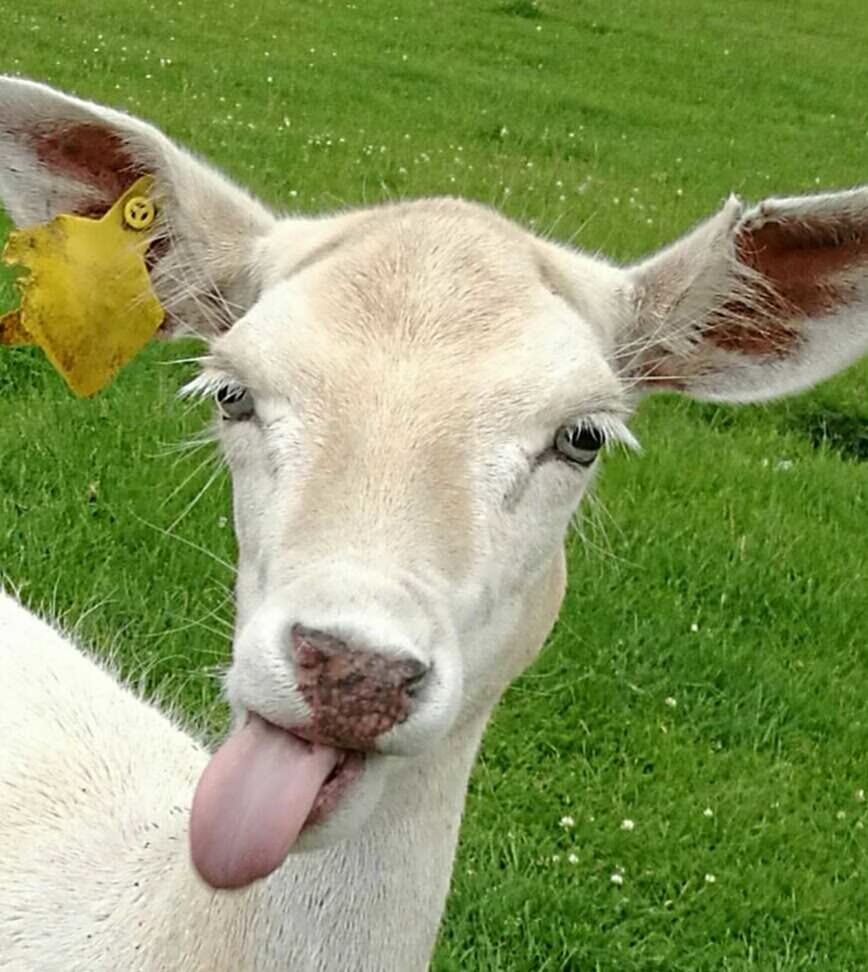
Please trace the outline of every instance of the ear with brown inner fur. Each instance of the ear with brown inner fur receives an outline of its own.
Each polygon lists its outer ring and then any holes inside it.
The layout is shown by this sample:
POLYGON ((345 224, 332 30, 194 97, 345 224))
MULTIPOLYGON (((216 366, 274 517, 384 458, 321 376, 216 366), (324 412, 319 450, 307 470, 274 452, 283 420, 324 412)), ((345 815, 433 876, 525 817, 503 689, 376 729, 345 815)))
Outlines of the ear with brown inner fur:
POLYGON ((619 339, 618 364, 622 373, 643 391, 675 389, 703 399, 735 401, 761 400, 802 390, 847 367, 868 351, 868 188, 834 194, 768 200, 745 213, 737 200, 731 199, 719 214, 658 255, 628 270, 631 321, 619 339))
POLYGON ((98 218, 143 174, 155 176, 159 216, 157 234, 147 257, 154 286, 167 312, 165 330, 186 330, 209 336, 227 327, 249 307, 256 297, 255 247, 274 225, 274 219, 257 201, 175 145, 157 129, 126 114, 66 96, 46 86, 14 78, 0 77, 0 201, 19 227, 42 223, 63 212, 98 218))

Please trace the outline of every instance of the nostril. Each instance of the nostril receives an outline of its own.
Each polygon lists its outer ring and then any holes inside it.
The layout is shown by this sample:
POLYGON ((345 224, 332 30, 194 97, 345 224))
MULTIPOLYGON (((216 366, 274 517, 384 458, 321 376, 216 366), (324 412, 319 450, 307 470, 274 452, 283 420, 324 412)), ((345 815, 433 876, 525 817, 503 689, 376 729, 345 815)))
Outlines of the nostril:
POLYGON ((419 661, 414 659, 410 659, 402 662, 405 667, 404 688, 407 694, 414 697, 422 687, 430 671, 430 667, 419 661))

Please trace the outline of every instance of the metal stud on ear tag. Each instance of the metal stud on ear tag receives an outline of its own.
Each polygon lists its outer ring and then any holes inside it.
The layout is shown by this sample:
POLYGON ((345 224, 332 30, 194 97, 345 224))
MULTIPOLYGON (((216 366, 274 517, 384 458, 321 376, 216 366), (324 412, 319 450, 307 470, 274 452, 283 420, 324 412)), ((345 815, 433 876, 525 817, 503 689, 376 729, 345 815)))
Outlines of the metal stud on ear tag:
POLYGON ((72 390, 79 396, 88 396, 106 386, 122 366, 130 361, 155 334, 165 314, 152 288, 145 260, 157 212, 151 196, 153 177, 145 176, 132 185, 99 220, 64 214, 43 225, 11 233, 2 259, 29 272, 16 282, 23 296, 20 309, 0 318, 0 344, 38 344, 72 390))
POLYGON ((147 229, 153 224, 156 214, 155 206, 149 198, 142 196, 132 196, 124 205, 124 222, 130 228, 137 231, 147 229))

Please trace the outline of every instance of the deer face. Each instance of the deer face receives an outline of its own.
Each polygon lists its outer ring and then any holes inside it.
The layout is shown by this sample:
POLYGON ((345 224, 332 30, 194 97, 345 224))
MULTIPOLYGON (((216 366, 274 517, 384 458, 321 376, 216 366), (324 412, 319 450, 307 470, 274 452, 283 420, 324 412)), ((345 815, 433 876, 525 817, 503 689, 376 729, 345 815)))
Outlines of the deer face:
MULTIPOLYGON (((238 622, 228 692, 242 719, 250 712, 311 740, 367 753, 354 787, 360 808, 374 803, 396 756, 415 756, 444 743, 452 727, 487 712, 508 683, 535 655, 555 618, 562 591, 564 533, 607 438, 625 437, 626 393, 604 355, 604 337, 545 280, 534 239, 480 207, 449 200, 389 207, 354 217, 350 227, 336 219, 324 256, 283 267, 251 310, 214 344, 201 384, 216 391, 223 449, 232 473, 239 547, 238 622)), ((304 833, 298 847, 338 836, 362 818, 347 811, 304 833)))
POLYGON ((746 401, 797 391, 844 367, 868 350, 868 190, 767 202, 745 213, 735 199, 685 238, 635 267, 621 269, 535 238, 484 208, 448 199, 396 205, 326 219, 279 219, 142 122, 27 82, 0 78, 0 198, 22 226, 63 212, 100 214, 140 175, 153 175, 159 193, 160 234, 151 253, 151 280, 174 326, 193 330, 209 342, 210 353, 195 389, 215 394, 222 446, 232 474, 239 557, 236 635, 227 686, 237 728, 209 763, 193 799, 190 836, 194 863, 206 881, 219 888, 245 884, 274 870, 290 851, 326 845, 355 834, 390 801, 389 779, 472 725, 478 730, 507 683, 533 659, 555 618, 563 590, 562 538, 607 440, 631 441, 623 422, 642 393, 661 387, 706 399, 746 401))

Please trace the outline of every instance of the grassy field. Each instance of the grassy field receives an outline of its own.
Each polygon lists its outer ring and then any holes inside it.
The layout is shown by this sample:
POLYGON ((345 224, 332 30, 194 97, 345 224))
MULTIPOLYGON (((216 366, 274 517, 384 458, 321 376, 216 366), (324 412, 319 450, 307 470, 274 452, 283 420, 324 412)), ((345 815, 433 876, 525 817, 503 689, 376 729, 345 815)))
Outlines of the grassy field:
MULTIPOLYGON (((645 405, 634 424, 645 455, 612 457, 570 547, 571 584, 561 621, 539 663, 513 687, 496 714, 475 773, 435 970, 739 972, 743 970, 860 970, 868 968, 868 748, 866 615, 868 611, 868 366, 863 365, 808 396, 744 411, 660 398, 645 405)), ((766 0, 541 0, 309 2, 266 0, 254 5, 186 0, 120 6, 105 0, 32 1, 1 6, 4 34, 0 70, 26 74, 145 115, 281 207, 314 211, 394 197, 449 192, 487 201, 537 229, 626 261, 669 241, 734 190, 750 198, 868 181, 864 4, 859 0, 787 5, 766 0)), ((227 484, 205 451, 178 448, 207 421, 208 408, 180 406, 173 394, 190 372, 189 347, 164 345, 147 352, 95 401, 73 401, 37 352, 0 352, 0 577, 33 606, 48 607, 102 651, 115 651, 129 675, 220 728, 215 673, 229 652, 231 531, 227 484)))

